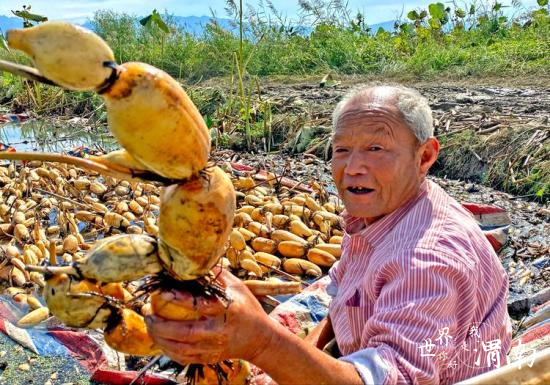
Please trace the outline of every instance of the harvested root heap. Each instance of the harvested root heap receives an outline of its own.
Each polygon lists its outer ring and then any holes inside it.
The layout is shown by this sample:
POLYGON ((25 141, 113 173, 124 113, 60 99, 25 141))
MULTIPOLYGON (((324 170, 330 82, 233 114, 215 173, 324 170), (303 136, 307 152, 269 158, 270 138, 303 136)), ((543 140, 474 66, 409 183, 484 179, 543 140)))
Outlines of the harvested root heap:
MULTIPOLYGON (((161 292, 172 289, 187 290, 198 296, 216 296, 222 301, 230 302, 211 271, 226 252, 221 265, 242 270, 248 278, 257 278, 245 282, 256 295, 294 293, 300 290, 299 282, 258 281, 266 271, 282 269, 289 274, 321 276, 321 267, 330 267, 340 255, 337 208, 329 202, 323 206, 306 193, 280 200, 270 196, 266 187, 256 187, 251 177, 232 181, 223 169, 209 164, 210 136, 202 117, 179 84, 163 71, 142 63, 116 64, 110 49, 99 37, 79 27, 59 22, 48 22, 32 28, 8 31, 8 45, 31 55, 36 67, 31 76, 72 90, 95 90, 103 96, 107 108, 109 128, 124 149, 103 156, 81 159, 58 154, 0 153, 0 158, 68 163, 104 175, 104 179, 89 180, 74 166, 44 168, 39 162, 22 167, 15 191, 28 191, 44 180, 58 188, 49 199, 36 193, 33 202, 43 210, 57 197, 61 200, 59 218, 70 232, 59 245, 48 240, 48 236, 61 233, 60 225, 41 230, 41 221, 27 215, 33 209, 19 197, 0 206, 0 216, 9 215, 15 205, 12 222, 0 229, 22 245, 31 238, 35 244, 24 246, 23 256, 13 245, 4 250, 10 264, 0 271, 18 287, 31 279, 43 287, 43 294, 50 312, 68 326, 104 330, 105 341, 116 350, 133 355, 161 355, 148 333, 143 316, 152 313, 172 320, 191 320, 199 316, 195 313, 185 314, 162 301, 161 292), (99 241, 83 256, 78 250, 89 248, 79 230, 77 221, 86 221, 112 231, 110 236, 99 241), (129 198, 117 203, 113 210, 96 198, 108 195, 129 198), (69 191, 93 193, 79 203, 64 198, 69 191), (236 211, 236 194, 233 184, 249 194, 242 194, 245 204, 236 211), (158 199, 156 181, 165 186, 158 199), (68 265, 57 266, 59 253, 68 265), (68 208, 76 205, 84 206, 73 214, 68 208), (138 218, 143 222, 143 228, 132 223, 138 218), (69 185, 61 175, 72 178, 69 185), (158 225, 153 216, 159 211, 158 225), (41 261, 48 262, 47 266, 37 266, 41 261)), ((227 361, 185 371, 193 381, 201 383, 245 383, 250 367, 242 361, 227 361)), ((19 325, 30 325, 47 317, 48 313, 34 297, 14 288, 11 293, 35 308, 19 325)), ((2 177, 11 183, 16 171, 12 164, 2 177)))

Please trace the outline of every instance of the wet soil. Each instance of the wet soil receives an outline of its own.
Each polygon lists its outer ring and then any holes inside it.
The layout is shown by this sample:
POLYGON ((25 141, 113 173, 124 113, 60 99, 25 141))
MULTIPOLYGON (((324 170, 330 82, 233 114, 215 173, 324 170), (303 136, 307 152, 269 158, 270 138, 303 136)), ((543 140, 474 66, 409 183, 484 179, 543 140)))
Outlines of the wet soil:
MULTIPOLYGON (((518 123, 526 125, 534 121, 541 124, 542 129, 550 129, 550 78, 543 78, 538 81, 532 78, 527 86, 501 85, 508 83, 502 79, 490 81, 485 80, 482 85, 476 82, 446 83, 440 81, 428 83, 416 82, 404 82, 404 84, 415 88, 427 98, 434 113, 436 134, 443 134, 471 128, 483 134, 494 132, 501 127, 518 123)), ((309 111, 313 119, 323 126, 330 127, 330 116, 335 105, 349 89, 362 84, 377 83, 363 78, 343 78, 327 83, 323 87, 312 79, 306 82, 299 81, 288 83, 268 82, 260 88, 260 99, 269 100, 278 111, 290 111, 294 112, 309 111)))
MULTIPOLYGON (((508 79, 454 82, 436 81, 427 83, 419 82, 403 82, 426 96, 433 111, 435 133, 442 145, 440 157, 432 171, 437 176, 476 182, 518 195, 530 195, 531 199, 550 201, 550 78, 524 79, 521 86, 508 79)), ((272 113, 271 142, 262 132, 255 134, 260 137, 254 144, 255 148, 272 149, 293 153, 313 153, 325 159, 330 159, 331 114, 334 107, 344 94, 352 88, 361 84, 374 84, 368 78, 335 78, 321 84, 319 78, 264 81, 251 97, 255 119, 262 123, 262 112, 268 104, 272 113)), ((204 115, 212 114, 212 106, 228 98, 231 93, 223 81, 210 81, 196 87, 197 93, 203 94, 195 99, 204 115)), ((218 130, 230 134, 230 144, 235 149, 244 150, 243 132, 227 118, 218 130)))

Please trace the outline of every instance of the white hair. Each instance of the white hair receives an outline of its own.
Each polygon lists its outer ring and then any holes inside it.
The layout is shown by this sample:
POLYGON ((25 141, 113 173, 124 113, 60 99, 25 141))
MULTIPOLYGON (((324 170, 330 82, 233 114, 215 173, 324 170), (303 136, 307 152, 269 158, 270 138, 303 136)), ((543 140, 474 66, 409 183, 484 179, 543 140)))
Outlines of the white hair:
POLYGON ((401 85, 380 85, 370 86, 359 86, 349 91, 337 105, 332 115, 332 123, 333 131, 335 131, 342 113, 349 104, 354 103, 358 103, 365 108, 390 104, 395 106, 400 112, 404 120, 412 131, 420 143, 425 143, 427 139, 433 136, 433 121, 432 112, 425 97, 415 90, 401 85))

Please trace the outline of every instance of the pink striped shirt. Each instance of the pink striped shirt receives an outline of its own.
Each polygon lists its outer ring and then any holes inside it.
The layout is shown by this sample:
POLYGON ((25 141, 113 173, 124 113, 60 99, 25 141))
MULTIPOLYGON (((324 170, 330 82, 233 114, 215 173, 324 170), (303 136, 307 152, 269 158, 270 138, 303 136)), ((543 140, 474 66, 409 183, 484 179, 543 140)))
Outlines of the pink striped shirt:
POLYGON ((386 384, 408 383, 423 384, 451 384, 495 368, 498 360, 501 366, 506 364, 506 355, 511 345, 511 326, 507 311, 508 277, 493 249, 470 214, 433 182, 425 181, 418 197, 369 226, 360 218, 345 216, 345 233, 341 260, 330 270, 333 288, 337 290, 330 307, 329 312, 342 359, 353 363, 365 383, 386 384))

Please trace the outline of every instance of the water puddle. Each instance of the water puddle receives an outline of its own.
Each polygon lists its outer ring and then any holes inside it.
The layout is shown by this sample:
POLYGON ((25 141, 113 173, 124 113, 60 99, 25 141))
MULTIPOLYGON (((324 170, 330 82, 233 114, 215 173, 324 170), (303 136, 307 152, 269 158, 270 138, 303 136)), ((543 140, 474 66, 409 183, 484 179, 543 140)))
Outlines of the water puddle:
POLYGON ((38 120, 32 120, 24 123, 8 123, 0 125, 0 141, 7 146, 13 147, 17 151, 66 152, 81 146, 85 146, 95 150, 108 151, 118 148, 117 144, 113 137, 107 132, 101 132, 97 129, 79 124, 64 123, 58 124, 50 121, 38 120))

